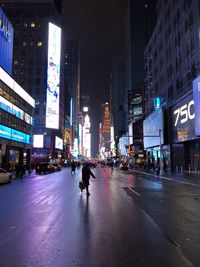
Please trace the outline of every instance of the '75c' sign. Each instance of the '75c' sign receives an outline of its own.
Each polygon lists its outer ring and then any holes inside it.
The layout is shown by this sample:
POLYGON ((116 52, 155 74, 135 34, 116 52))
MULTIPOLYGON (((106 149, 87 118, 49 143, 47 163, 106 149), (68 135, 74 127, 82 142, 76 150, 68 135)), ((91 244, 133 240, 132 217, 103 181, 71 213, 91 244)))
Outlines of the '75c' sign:
POLYGON ((187 122, 189 121, 187 120, 193 120, 195 118, 194 105, 194 100, 190 100, 189 103, 187 103, 183 105, 176 109, 173 113, 175 117, 174 127, 175 126, 177 126, 177 124, 183 124, 187 122))

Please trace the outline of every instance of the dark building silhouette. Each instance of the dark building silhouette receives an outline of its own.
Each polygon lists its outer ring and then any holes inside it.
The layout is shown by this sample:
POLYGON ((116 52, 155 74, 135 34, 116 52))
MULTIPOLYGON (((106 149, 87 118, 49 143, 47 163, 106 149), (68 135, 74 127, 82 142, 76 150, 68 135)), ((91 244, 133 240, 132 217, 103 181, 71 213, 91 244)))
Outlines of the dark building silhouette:
MULTIPOLYGON (((141 88, 141 96, 143 93, 145 80, 144 63, 144 52, 147 44, 154 29, 156 21, 156 1, 139 1, 129 0, 125 18, 125 43, 123 52, 119 58, 113 60, 113 116, 115 136, 117 136, 116 142, 121 135, 128 135, 130 130, 130 124, 136 123, 142 116, 132 119, 130 115, 132 106, 129 104, 134 101, 129 96, 135 97, 138 92, 138 88, 141 88)), ((132 124, 131 128, 136 128, 132 124)))

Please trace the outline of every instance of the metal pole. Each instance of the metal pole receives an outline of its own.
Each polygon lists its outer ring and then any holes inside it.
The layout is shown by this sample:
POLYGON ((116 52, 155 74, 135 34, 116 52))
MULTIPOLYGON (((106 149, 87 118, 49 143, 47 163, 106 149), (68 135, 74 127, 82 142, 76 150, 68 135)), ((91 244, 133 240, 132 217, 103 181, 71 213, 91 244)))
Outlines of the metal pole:
POLYGON ((163 175, 163 160, 162 145, 162 139, 161 136, 162 138, 161 131, 163 130, 159 129, 160 144, 160 175, 163 175))

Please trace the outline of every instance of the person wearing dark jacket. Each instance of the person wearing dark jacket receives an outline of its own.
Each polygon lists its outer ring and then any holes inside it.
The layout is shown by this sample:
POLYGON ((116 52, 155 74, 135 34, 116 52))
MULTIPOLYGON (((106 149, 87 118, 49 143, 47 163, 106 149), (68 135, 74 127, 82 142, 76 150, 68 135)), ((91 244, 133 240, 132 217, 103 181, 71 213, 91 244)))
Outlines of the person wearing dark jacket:
POLYGON ((96 178, 95 176, 90 169, 89 164, 85 163, 82 169, 82 181, 83 181, 85 185, 87 197, 88 196, 90 195, 89 190, 89 184, 90 176, 93 176, 91 177, 96 178))
POLYGON ((75 175, 76 165, 74 161, 73 160, 71 163, 71 174, 74 173, 75 175))

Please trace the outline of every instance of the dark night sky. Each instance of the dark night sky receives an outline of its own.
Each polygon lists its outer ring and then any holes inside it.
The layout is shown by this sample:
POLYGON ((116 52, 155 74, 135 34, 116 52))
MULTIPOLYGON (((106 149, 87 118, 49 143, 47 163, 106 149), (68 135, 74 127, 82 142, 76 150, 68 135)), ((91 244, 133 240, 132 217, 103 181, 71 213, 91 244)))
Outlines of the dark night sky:
POLYGON ((122 51, 124 43, 124 16, 127 4, 127 0, 108 0, 105 2, 101 0, 65 0, 64 10, 65 8, 65 22, 66 38, 70 40, 79 40, 81 60, 81 95, 90 95, 90 100, 89 104, 90 110, 92 133, 92 155, 96 154, 98 150, 98 126, 101 119, 101 104, 109 100, 109 78, 112 68, 112 58, 120 55, 122 51))

